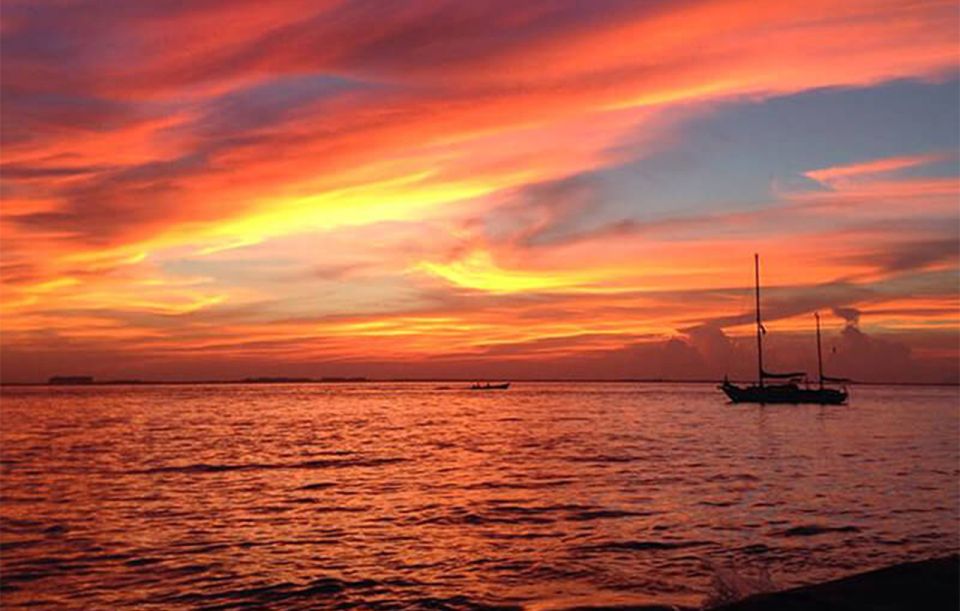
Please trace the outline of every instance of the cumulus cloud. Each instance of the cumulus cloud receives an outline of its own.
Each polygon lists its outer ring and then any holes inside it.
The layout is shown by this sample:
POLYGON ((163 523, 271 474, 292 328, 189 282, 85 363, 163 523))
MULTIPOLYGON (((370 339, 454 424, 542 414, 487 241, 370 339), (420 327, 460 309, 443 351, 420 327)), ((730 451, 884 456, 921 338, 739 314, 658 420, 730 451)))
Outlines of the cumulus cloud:
POLYGON ((843 319, 849 327, 858 328, 861 312, 857 308, 849 307, 833 307, 832 312, 837 316, 843 319))

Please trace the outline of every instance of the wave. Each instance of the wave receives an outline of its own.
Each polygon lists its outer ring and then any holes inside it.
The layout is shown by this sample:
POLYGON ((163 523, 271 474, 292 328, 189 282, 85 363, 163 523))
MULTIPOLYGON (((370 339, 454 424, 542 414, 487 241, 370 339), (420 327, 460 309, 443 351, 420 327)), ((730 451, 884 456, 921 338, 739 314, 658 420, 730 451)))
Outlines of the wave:
POLYGON ((348 581, 330 577, 323 577, 304 585, 285 582, 257 587, 242 588, 212 593, 189 593, 163 597, 153 602, 189 604, 211 610, 233 608, 240 606, 258 606, 301 598, 309 598, 339 594, 355 589, 359 590, 377 588, 380 584, 373 580, 348 581))
POLYGON ((556 479, 525 482, 509 481, 487 481, 468 484, 461 487, 465 490, 482 490, 487 489, 522 490, 547 489, 565 486, 576 483, 576 479, 556 479))
POLYGON ((628 463, 643 460, 635 456, 625 455, 598 455, 596 456, 574 456, 567 458, 568 462, 594 464, 619 463, 628 463))
POLYGON ((336 486, 337 484, 333 482, 318 482, 298 487, 297 490, 307 491, 308 490, 319 490, 328 489, 336 486))
POLYGON ((519 610, 520 606, 491 604, 462 595, 426 597, 412 597, 404 595, 403 589, 423 587, 423 583, 406 579, 363 579, 351 580, 332 577, 322 577, 304 584, 282 582, 254 587, 238 588, 218 592, 174 594, 153 599, 149 603, 188 605, 208 610, 243 608, 260 608, 277 605, 283 606, 308 604, 309 608, 335 606, 339 608, 369 608, 376 601, 373 606, 391 608, 426 609, 442 609, 470 611, 519 610))
POLYGON ((466 512, 458 514, 434 516, 417 520, 415 525, 468 525, 503 524, 537 524, 541 525, 552 524, 557 521, 551 518, 526 515, 520 515, 499 517, 484 515, 472 512, 466 512))
POLYGON ((602 519, 613 519, 635 517, 641 517, 653 515, 657 512, 645 511, 634 511, 610 509, 600 509, 598 510, 588 510, 573 514, 568 518, 572 521, 588 521, 602 519))
POLYGON ((718 543, 711 541, 698 540, 692 541, 669 541, 641 540, 639 541, 613 541, 578 547, 579 550, 588 552, 625 551, 661 551, 681 549, 696 547, 714 546, 718 543))
POLYGON ((223 464, 197 463, 192 464, 155 467, 145 469, 125 471, 124 474, 153 474, 176 473, 196 474, 217 473, 236 471, 248 471, 271 470, 359 468, 377 467, 409 461, 405 458, 394 457, 390 458, 331 459, 324 459, 305 461, 293 463, 257 463, 223 464))
POLYGON ((779 533, 780 536, 791 537, 802 537, 813 536, 832 533, 854 533, 861 532, 860 528, 850 525, 834 527, 812 524, 808 525, 802 525, 790 528, 779 533))
POLYGON ((418 525, 438 524, 448 525, 521 524, 551 524, 565 522, 584 522, 635 518, 656 515, 656 511, 638 511, 598 506, 571 504, 537 505, 528 506, 493 500, 489 502, 480 509, 469 507, 459 507, 450 509, 444 513, 420 518, 409 522, 418 525))
POLYGON ((474 600, 466 596, 458 595, 447 597, 431 597, 419 598, 411 601, 405 608, 422 609, 448 609, 452 611, 519 611, 524 607, 517 605, 512 605, 490 604, 474 600))

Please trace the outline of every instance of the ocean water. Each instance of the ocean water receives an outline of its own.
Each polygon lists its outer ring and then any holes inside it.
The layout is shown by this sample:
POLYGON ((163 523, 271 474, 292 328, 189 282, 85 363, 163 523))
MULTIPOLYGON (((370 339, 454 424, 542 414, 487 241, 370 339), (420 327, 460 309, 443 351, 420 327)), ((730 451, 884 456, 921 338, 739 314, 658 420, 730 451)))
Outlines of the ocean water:
POLYGON ((732 406, 710 385, 518 383, 509 391, 475 392, 455 383, 299 385, 189 385, 88 387, 5 387, 0 400, 0 601, 5 609, 30 604, 75 608, 465 608, 502 605, 542 608, 635 603, 698 604, 709 596, 717 570, 746 575, 765 571, 779 587, 813 582, 898 562, 955 552, 958 546, 958 432, 960 405, 957 387, 854 387, 850 406, 732 406))

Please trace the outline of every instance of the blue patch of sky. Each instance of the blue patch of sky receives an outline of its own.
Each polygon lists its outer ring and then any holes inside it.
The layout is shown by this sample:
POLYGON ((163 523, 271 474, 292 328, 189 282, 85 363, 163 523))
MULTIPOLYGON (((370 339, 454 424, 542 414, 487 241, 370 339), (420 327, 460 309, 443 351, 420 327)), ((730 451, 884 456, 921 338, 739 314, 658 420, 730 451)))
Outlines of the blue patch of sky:
POLYGON ((221 128, 240 130, 269 126, 301 108, 349 92, 383 87, 383 85, 322 73, 278 76, 222 95, 208 103, 205 115, 200 121, 201 125, 215 125, 221 128))
POLYGON ((905 175, 956 176, 958 172, 956 152, 960 146, 960 89, 956 80, 942 83, 899 81, 873 87, 854 89, 823 89, 763 101, 727 104, 679 125, 671 147, 616 168, 591 173, 589 177, 597 189, 597 206, 582 220, 593 226, 621 219, 645 220, 757 208, 775 203, 774 185, 791 190, 821 188, 802 175, 805 171, 890 157, 945 152, 950 156, 941 162, 902 171, 905 175))

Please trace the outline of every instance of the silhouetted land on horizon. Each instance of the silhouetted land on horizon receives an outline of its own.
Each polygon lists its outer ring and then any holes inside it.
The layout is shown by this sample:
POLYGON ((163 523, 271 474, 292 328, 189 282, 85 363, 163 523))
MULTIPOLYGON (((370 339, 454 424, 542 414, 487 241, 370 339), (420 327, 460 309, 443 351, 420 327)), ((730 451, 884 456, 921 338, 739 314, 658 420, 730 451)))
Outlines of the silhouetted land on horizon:
POLYGON ((91 376, 54 376, 49 378, 47 383, 50 385, 88 385, 94 383, 94 378, 91 376))
MULTIPOLYGON (((239 379, 157 380, 132 379, 98 380, 90 377, 88 381, 81 380, 77 382, 62 381, 52 382, 56 378, 62 379, 74 377, 87 378, 89 376, 55 376, 47 381, 31 382, 10 382, 0 381, 0 386, 72 386, 147 385, 184 385, 221 384, 226 385, 249 384, 318 384, 341 383, 473 383, 477 381, 510 381, 515 384, 532 383, 562 383, 566 384, 589 383, 632 384, 719 384, 721 380, 715 379, 618 378, 610 379, 585 378, 488 378, 480 376, 451 378, 431 377, 385 378, 350 377, 323 377, 319 378, 299 377, 251 377, 239 379)), ((850 381, 847 386, 906 386, 949 387, 960 386, 960 381, 926 382, 888 382, 850 381)), ((749 379, 731 379, 732 382, 745 383, 754 381, 749 379)))

